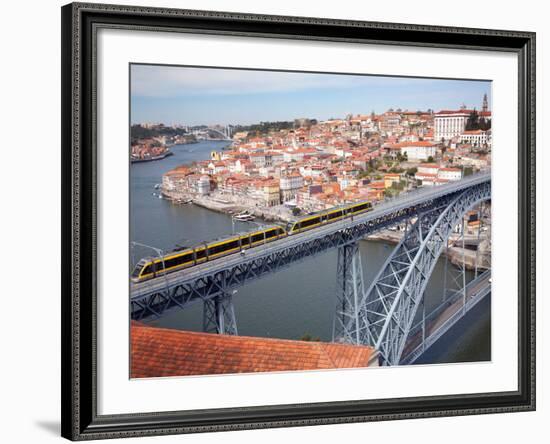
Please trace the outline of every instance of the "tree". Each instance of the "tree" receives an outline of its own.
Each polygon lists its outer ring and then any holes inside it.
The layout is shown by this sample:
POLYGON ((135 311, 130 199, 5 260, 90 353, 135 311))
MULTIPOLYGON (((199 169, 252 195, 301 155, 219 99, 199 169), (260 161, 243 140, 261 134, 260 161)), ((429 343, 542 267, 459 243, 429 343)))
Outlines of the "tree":
POLYGON ((473 168, 470 166, 466 167, 463 167, 463 176, 465 177, 473 174, 473 168))
POLYGON ((414 177, 418 170, 416 167, 412 167, 414 168, 408 168, 406 171, 406 175, 412 177, 414 177))
POLYGON ((433 163, 434 161, 434 160, 433 156, 429 156, 427 160, 428 163, 433 163))
POLYGON ((480 129, 480 126, 479 115, 475 109, 474 109, 472 113, 470 115, 467 120, 465 129, 468 130, 476 130, 480 129))
POLYGON ((297 207, 294 207, 292 210, 292 215, 295 216, 296 216, 300 215, 301 211, 301 209, 297 207))

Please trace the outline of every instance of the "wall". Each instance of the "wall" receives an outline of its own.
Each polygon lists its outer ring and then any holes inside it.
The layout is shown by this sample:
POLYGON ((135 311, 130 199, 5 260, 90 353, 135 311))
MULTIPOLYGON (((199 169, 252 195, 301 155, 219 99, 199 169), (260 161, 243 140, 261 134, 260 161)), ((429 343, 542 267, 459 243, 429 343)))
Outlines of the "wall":
MULTIPOLYGON (((58 440, 60 402, 59 385, 60 357, 59 342, 60 203, 59 112, 60 0, 13 2, 3 4, 2 38, 1 103, 3 138, 0 177, 2 185, 2 276, 8 284, 1 289, 7 308, 0 323, 1 339, 0 392, 4 442, 48 442, 58 440), (28 249, 41 252, 42 258, 34 270, 13 266, 21 263, 28 249)), ((544 163, 543 143, 544 119, 543 110, 549 103, 548 91, 543 83, 542 69, 548 62, 548 34, 545 30, 549 18, 540 1, 530 0, 520 2, 483 2, 466 0, 448 7, 440 0, 431 1, 355 2, 348 0, 334 2, 281 0, 268 2, 233 0, 229 3, 213 0, 119 1, 120 3, 289 15, 320 16, 382 21, 537 31, 539 158, 539 171, 544 163)), ((538 293, 538 411, 534 413, 510 414, 270 430, 145 439, 136 442, 214 443, 219 439, 232 443, 320 441, 339 442, 354 440, 370 442, 395 441, 434 443, 521 442, 530 437, 532 442, 543 442, 535 435, 549 429, 544 426, 544 418, 549 416, 547 385, 543 379, 546 357, 541 354, 541 344, 550 340, 542 319, 549 319, 548 304, 544 303, 541 272, 538 293)), ((538 270, 542 270, 542 206, 543 184, 547 192, 548 179, 543 180, 539 173, 538 270)))

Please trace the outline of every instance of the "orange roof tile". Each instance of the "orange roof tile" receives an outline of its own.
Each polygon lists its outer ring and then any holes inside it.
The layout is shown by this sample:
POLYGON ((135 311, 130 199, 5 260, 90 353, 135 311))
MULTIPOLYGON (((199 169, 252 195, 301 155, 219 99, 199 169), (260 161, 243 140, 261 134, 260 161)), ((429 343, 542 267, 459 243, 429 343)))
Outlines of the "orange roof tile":
POLYGON ((330 343, 300 341, 253 337, 221 335, 159 328, 132 322, 131 329, 131 378, 217 374, 322 369, 341 368, 366 367, 376 358, 372 347, 330 343))

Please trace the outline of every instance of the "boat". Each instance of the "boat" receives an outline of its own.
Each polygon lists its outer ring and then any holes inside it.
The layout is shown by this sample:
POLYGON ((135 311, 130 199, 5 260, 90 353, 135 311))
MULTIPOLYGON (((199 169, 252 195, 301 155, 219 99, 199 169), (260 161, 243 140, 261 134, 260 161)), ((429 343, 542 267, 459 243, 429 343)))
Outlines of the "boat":
POLYGON ((256 218, 254 216, 246 211, 245 212, 237 214, 233 216, 232 216, 235 220, 242 221, 252 221, 256 218))
POLYGON ((152 161, 161 160, 165 158, 173 155, 173 153, 169 150, 167 150, 161 154, 154 156, 148 156, 140 158, 138 157, 130 156, 130 162, 133 163, 137 163, 148 162, 152 161))

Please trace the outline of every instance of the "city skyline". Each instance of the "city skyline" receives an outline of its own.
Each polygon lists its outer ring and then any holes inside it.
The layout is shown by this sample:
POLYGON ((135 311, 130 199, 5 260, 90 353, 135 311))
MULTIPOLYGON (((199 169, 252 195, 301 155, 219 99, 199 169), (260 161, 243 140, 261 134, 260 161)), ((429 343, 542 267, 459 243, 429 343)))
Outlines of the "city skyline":
POLYGON ((190 126, 221 124, 246 125, 263 121, 282 121, 304 117, 322 120, 353 114, 382 113, 391 108, 407 110, 426 110, 457 109, 464 104, 468 108, 480 109, 483 95, 487 94, 491 104, 491 81, 484 80, 427 79, 423 78, 269 71, 132 64, 131 69, 131 124, 154 122, 170 125, 181 124, 190 126))

